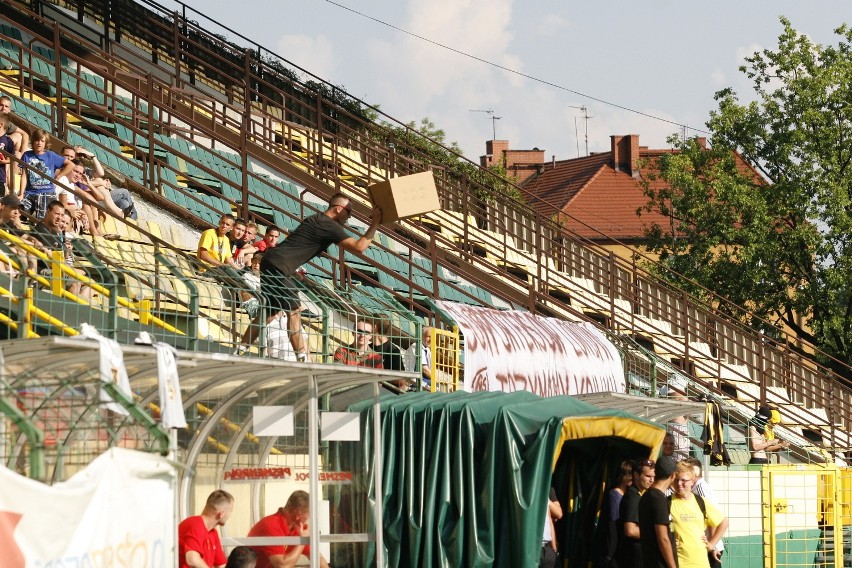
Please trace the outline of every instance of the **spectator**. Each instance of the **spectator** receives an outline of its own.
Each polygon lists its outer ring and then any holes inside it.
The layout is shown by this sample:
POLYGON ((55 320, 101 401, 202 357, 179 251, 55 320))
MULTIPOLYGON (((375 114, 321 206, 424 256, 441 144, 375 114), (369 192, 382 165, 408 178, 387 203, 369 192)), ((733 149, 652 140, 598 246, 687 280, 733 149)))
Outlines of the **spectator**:
POLYGON ((204 509, 200 515, 189 517, 181 522, 178 526, 178 568, 204 568, 223 567, 228 563, 221 545, 217 527, 225 525, 234 510, 234 497, 229 493, 223 490, 215 490, 208 496, 204 509))
POLYGON ((622 500, 629 487, 633 484, 632 461, 627 460, 622 462, 617 473, 614 487, 605 496, 600 515, 600 520, 598 525, 601 536, 599 557, 596 566, 600 568, 619 568, 615 557, 618 543, 618 525, 620 506, 622 500))
POLYGON ((539 568, 555 568, 558 557, 558 547, 555 530, 554 521, 561 519, 563 515, 562 507, 557 498, 555 490, 551 487, 548 502, 548 506, 545 519, 539 568))
POLYGON ((617 560, 619 568, 642 568, 642 550, 640 538, 639 511, 639 502, 641 497, 654 481, 655 460, 636 460, 632 466, 632 484, 627 490, 621 501, 619 509, 619 517, 617 521, 618 533, 618 539, 617 560))
POLYGON ((711 558, 715 561, 719 561, 720 556, 716 549, 728 525, 728 521, 713 502, 693 493, 694 477, 693 466, 686 461, 677 463, 673 496, 670 505, 671 525, 676 541, 678 567, 683 568, 709 568, 711 558))
POLYGON ((410 371, 416 371, 418 350, 419 348, 422 381, 426 387, 431 387, 432 376, 431 373, 431 367, 432 353, 431 349, 432 327, 424 326, 422 330, 422 342, 413 342, 406 351, 404 363, 405 370, 410 371))
MULTIPOLYGON (((71 189, 74 189, 74 180, 76 176, 75 170, 72 170, 71 179, 65 176, 57 177, 57 198, 66 208, 71 214, 76 226, 79 230, 89 232, 89 218, 83 210, 83 204, 82 199, 71 189)), ((61 150, 61 155, 73 162, 76 158, 76 153, 72 147, 66 146, 61 150)))
POLYGON ((369 347, 372 339, 372 324, 362 320, 356 323, 354 341, 351 345, 338 347, 334 354, 334 361, 345 365, 376 368, 383 368, 383 364, 382 355, 374 351, 369 347))
POLYGON ((252 257, 259 251, 254 245, 257 236, 258 226, 253 222, 248 222, 245 226, 245 231, 242 238, 242 245, 234 251, 233 256, 236 258, 242 257, 244 266, 250 264, 252 257))
MULTIPOLYGON (((71 176, 71 185, 80 193, 76 196, 60 187, 60 201, 64 197, 69 201, 77 202, 83 214, 83 225, 87 227, 90 234, 94 236, 103 236, 104 232, 102 228, 101 215, 100 211, 94 206, 94 202, 99 202, 103 203, 105 199, 102 191, 88 184, 89 180, 85 174, 85 167, 80 159, 73 159, 74 166, 71 176), (90 199, 90 201, 85 200, 87 195, 90 199), (70 200, 68 196, 75 198, 70 200), (83 196, 81 199, 79 195, 83 196)), ((75 216, 78 220, 81 218, 75 216)))
POLYGON ((246 261, 241 253, 241 249, 245 244, 244 238, 246 226, 246 221, 241 218, 236 218, 232 229, 229 235, 229 239, 231 244, 231 254, 234 259, 236 264, 241 268, 250 266, 246 261))
POLYGON ((785 449, 789 447, 789 442, 785 441, 780 441, 775 438, 773 429, 774 423, 780 422, 780 416, 778 412, 766 406, 761 406, 756 414, 749 422, 748 432, 749 434, 749 445, 751 453, 750 464, 768 464, 769 460, 767 452, 774 452, 785 449), (773 413, 776 417, 773 423, 773 413))
POLYGON ((662 445, 661 455, 667 457, 674 459, 675 445, 675 441, 674 437, 671 432, 666 432, 662 445))
POLYGON ((47 205, 55 198, 56 188, 52 178, 70 175, 74 165, 72 161, 49 150, 48 145, 48 133, 41 129, 37 129, 32 136, 33 149, 23 152, 19 166, 21 170, 19 193, 24 211, 38 219, 43 219, 47 211, 47 205), (30 168, 25 169, 24 164, 30 168))
MULTIPOLYGON (((47 211, 43 220, 32 229, 29 234, 29 240, 40 250, 51 257, 54 251, 61 251, 63 256, 63 262, 67 261, 70 244, 65 238, 66 212, 64 207, 57 199, 47 204, 47 211)), ((84 290, 81 282, 73 278, 68 278, 67 290, 75 295, 82 296, 88 288, 84 290)), ((50 265, 39 259, 38 266, 42 273, 50 273, 50 265)))
POLYGON ((266 251, 266 250, 277 246, 280 235, 280 230, 276 227, 273 226, 268 228, 262 240, 253 245, 256 250, 262 252, 266 251))
POLYGON ((226 568, 256 568, 257 556, 252 548, 245 546, 236 546, 231 552, 228 557, 226 568))
MULTIPOLYGON (((24 234, 20 218, 21 214, 20 209, 20 201, 15 194, 5 194, 0 199, 0 229, 16 237, 22 238, 24 234)), ((4 242, 16 256, 28 263, 28 268, 35 270, 36 266, 34 258, 25 251, 11 242, 4 242)), ((0 263, 0 268, 5 272, 12 274, 17 274, 17 271, 13 271, 12 267, 4 263, 0 263)))
POLYGON ((4 116, 0 114, 0 186, 3 194, 7 193, 12 191, 11 162, 10 155, 16 155, 14 141, 7 135, 7 130, 9 123, 8 119, 4 116))
POLYGON ((266 304, 273 313, 286 311, 288 330, 293 348, 300 360, 307 360, 307 348, 301 332, 300 298, 294 276, 302 265, 323 252, 332 244, 337 244, 349 252, 362 253, 369 247, 381 220, 381 209, 377 207, 372 210, 370 227, 358 240, 349 236, 344 227, 351 214, 351 202, 345 194, 337 193, 331 197, 326 211, 308 217, 288 236, 282 244, 271 249, 265 255, 261 264, 262 291, 266 304))
MULTIPOLYGON (((692 488, 692 493, 701 498, 705 502, 709 501, 716 505, 718 504, 715 493, 710 485, 703 477, 703 467, 701 461, 695 458, 688 458, 683 462, 692 467, 694 482, 692 488)), ((713 552, 708 554, 708 559, 710 568, 722 568, 721 558, 724 553, 724 547, 723 540, 719 537, 713 552)), ((712 530, 708 528, 705 535, 708 540, 712 537, 712 530)))
POLYGON ((654 469, 654 482, 643 494, 639 503, 639 525, 643 568, 678 568, 676 544, 670 528, 671 521, 669 501, 665 493, 670 489, 675 477, 676 465, 674 460, 665 456, 657 460, 654 469))
POLYGON ((233 226, 234 220, 234 216, 230 214, 223 214, 220 219, 217 227, 204 231, 200 238, 197 253, 198 258, 209 265, 216 266, 226 266, 237 267, 231 255, 231 247, 228 235, 233 226))
POLYGON ((29 147, 30 141, 30 137, 26 130, 17 126, 12 118, 12 101, 10 97, 6 96, 0 96, 0 116, 3 116, 7 121, 7 129, 6 133, 12 140, 15 146, 16 157, 21 158, 24 149, 29 147))
MULTIPOLYGON (((86 167, 84 162, 84 173, 80 181, 97 192, 97 200, 103 208, 119 218, 137 218, 137 213, 134 202, 130 193, 126 188, 113 187, 111 180, 105 177, 105 172, 96 155, 90 151, 80 146, 65 146, 62 154, 73 160, 78 159, 91 161, 92 167, 86 167)), ((101 213, 100 217, 104 217, 101 213)))
POLYGON ((21 213, 20 209, 21 203, 20 199, 14 194, 4 194, 0 200, 0 228, 17 236, 22 235, 21 213))
POLYGON ((379 314, 376 319, 377 323, 373 340, 373 350, 382 355, 384 369, 399 371, 403 371, 403 363, 402 352, 399 346, 392 342, 389 337, 392 332, 392 325, 388 316, 384 314, 379 314))
MULTIPOLYGON (((292 493, 284 507, 279 508, 277 512, 263 518, 254 525, 247 535, 251 537, 310 536, 310 529, 309 494, 298 489, 292 493)), ((311 551, 309 545, 294 545, 252 546, 257 555, 257 568, 293 568, 302 556, 310 557, 311 551)), ((321 568, 328 568, 328 564, 325 558, 320 555, 319 562, 321 568)))

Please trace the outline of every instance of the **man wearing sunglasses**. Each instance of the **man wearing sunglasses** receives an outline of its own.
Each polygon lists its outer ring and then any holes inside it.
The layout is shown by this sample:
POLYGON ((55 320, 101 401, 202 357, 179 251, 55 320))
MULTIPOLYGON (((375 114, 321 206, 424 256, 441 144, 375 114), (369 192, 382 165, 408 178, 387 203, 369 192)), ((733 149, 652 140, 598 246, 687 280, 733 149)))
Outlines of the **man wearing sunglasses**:
POLYGON ((619 568, 642 568, 642 550, 639 525, 639 503, 641 496, 653 483, 655 479, 654 471, 655 467, 655 460, 635 460, 632 469, 633 483, 627 490, 621 502, 617 524, 619 541, 616 556, 619 568))
POLYGON ((261 292, 268 310, 267 317, 274 318, 277 313, 282 311, 287 313, 288 331, 291 343, 299 361, 307 361, 307 348, 301 330, 300 300, 294 276, 301 265, 327 250, 334 243, 350 253, 362 253, 370 246, 381 220, 381 209, 375 206, 371 213, 370 225, 364 235, 357 239, 351 236, 344 228, 352 212, 351 200, 344 194, 338 193, 332 196, 325 211, 309 216, 276 247, 268 249, 261 263, 261 292))

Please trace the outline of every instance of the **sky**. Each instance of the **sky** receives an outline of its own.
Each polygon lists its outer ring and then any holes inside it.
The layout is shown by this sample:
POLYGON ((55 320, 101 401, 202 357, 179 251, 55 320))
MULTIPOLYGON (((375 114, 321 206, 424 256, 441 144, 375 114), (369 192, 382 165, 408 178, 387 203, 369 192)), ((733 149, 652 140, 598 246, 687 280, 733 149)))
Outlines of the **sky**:
MULTIPOLYGON (((511 149, 544 149, 546 158, 566 159, 586 154, 586 131, 589 152, 609 150, 611 134, 640 134, 640 144, 663 149, 672 132, 701 137, 710 112, 716 109, 714 93, 730 86, 745 100, 753 99, 750 83, 738 69, 754 51, 776 48, 782 28, 778 17, 787 16, 795 29, 821 44, 837 44, 835 29, 845 22, 852 24, 851 0, 797 0, 696 2, 684 0, 619 0, 578 2, 573 0, 259 0, 184 0, 184 4, 213 22, 189 11, 188 15, 211 31, 235 38, 215 25, 216 21, 332 84, 369 103, 404 124, 427 117, 475 163, 484 152, 486 139, 509 140, 511 149)), ((173 0, 159 0, 168 9, 180 9, 173 0)))

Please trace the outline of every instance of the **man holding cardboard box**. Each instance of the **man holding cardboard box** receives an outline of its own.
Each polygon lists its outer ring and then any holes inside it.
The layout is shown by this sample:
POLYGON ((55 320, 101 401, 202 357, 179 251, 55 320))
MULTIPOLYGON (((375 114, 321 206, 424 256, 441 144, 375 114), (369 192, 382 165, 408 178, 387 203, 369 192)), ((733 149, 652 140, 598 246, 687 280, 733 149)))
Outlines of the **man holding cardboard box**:
MULTIPOLYGON (((268 318, 274 318, 279 311, 287 312, 289 338, 299 361, 307 361, 307 348, 301 329, 300 300, 296 283, 293 279, 299 267, 321 253, 325 252, 330 245, 337 244, 352 253, 362 253, 369 247, 382 218, 382 211, 378 206, 372 209, 370 225, 364 235, 357 239, 348 235, 344 227, 351 214, 351 201, 345 194, 337 193, 331 197, 326 211, 309 216, 278 246, 267 250, 260 265, 261 292, 268 310, 268 318)), ((253 336, 246 341, 254 341, 253 336)))

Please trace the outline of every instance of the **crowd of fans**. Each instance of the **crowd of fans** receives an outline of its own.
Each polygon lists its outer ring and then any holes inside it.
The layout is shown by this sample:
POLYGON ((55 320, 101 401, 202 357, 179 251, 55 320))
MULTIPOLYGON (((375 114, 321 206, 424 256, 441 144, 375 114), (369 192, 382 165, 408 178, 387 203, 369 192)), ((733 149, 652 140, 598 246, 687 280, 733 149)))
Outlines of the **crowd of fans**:
MULTIPOLYGON (((73 240, 83 233, 98 237, 110 237, 105 230, 106 211, 118 218, 136 219, 137 211, 130 193, 124 188, 113 186, 96 154, 84 147, 65 145, 58 154, 50 149, 50 135, 39 128, 30 133, 15 124, 11 98, 0 96, 0 182, 4 188, 0 208, 0 227, 44 253, 60 251, 66 268, 62 270, 67 290, 85 300, 91 292, 74 277, 83 273, 74 269, 73 240), (24 223, 32 228, 24 232, 24 223)), ((303 278, 301 262, 291 267, 290 258, 302 257, 303 262, 323 252, 331 244, 337 244, 351 252, 363 252, 370 244, 381 217, 380 210, 374 209, 369 230, 360 238, 350 237, 343 229, 351 214, 350 199, 341 193, 331 197, 327 211, 307 218, 293 233, 296 238, 282 240, 282 230, 275 226, 267 226, 259 239, 259 225, 227 214, 222 215, 217 226, 201 233, 196 253, 201 271, 234 289, 235 298, 252 321, 243 332, 237 353, 245 353, 258 334, 260 327, 258 321, 264 301, 268 307, 265 323, 275 344, 267 343, 267 348, 280 357, 308 361, 306 334, 300 320, 301 305, 292 278, 303 278), (261 288, 264 272, 272 294, 262 295, 261 288), (285 323, 284 337, 273 332, 272 325, 285 323), (289 250, 276 256, 279 245, 289 250)), ((422 378, 427 388, 430 383, 430 347, 415 340, 407 353, 392 340, 392 326, 386 317, 378 316, 375 321, 362 319, 354 324, 355 341, 336 350, 332 358, 338 363, 399 371, 422 369, 422 378)), ((51 266, 16 248, 17 255, 27 259, 28 267, 47 276, 51 266)), ((397 381, 400 388, 409 388, 407 381, 397 381)))

